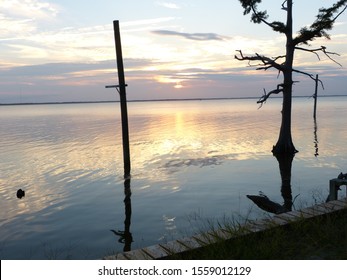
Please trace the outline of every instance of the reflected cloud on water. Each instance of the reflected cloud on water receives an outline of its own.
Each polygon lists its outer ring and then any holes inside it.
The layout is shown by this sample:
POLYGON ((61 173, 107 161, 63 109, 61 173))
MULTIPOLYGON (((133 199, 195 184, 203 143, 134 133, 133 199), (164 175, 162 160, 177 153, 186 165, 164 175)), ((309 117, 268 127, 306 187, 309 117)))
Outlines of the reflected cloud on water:
POLYGON ((132 180, 123 180, 122 152, 118 104, 106 104, 96 109, 91 105, 80 105, 75 115, 74 106, 45 107, 44 113, 33 112, 28 107, 18 115, 12 112, 10 118, 2 111, 1 141, 0 178, 1 212, 0 224, 3 237, 0 243, 12 244, 7 251, 10 255, 14 249, 20 251, 15 244, 21 244, 30 237, 34 244, 41 239, 51 239, 53 245, 55 240, 70 239, 96 247, 110 248, 115 241, 125 251, 174 237, 182 233, 182 227, 190 225, 183 221, 185 216, 203 207, 207 217, 216 217, 249 210, 252 202, 245 198, 247 194, 261 197, 276 206, 269 210, 273 212, 292 209, 297 194, 303 195, 310 188, 328 186, 328 180, 345 167, 346 141, 346 131, 343 126, 335 133, 330 123, 342 122, 340 116, 319 119, 319 136, 317 122, 305 121, 305 109, 294 115, 293 135, 300 152, 293 158, 275 160, 270 153, 274 140, 278 135, 279 112, 268 106, 259 111, 253 100, 238 102, 159 102, 151 105, 130 103, 129 108, 132 172, 132 180), (25 197, 17 200, 16 191, 20 188, 25 191, 25 197), (313 127, 314 150, 312 150, 312 129, 313 127), (88 233, 81 237, 80 231, 88 233))

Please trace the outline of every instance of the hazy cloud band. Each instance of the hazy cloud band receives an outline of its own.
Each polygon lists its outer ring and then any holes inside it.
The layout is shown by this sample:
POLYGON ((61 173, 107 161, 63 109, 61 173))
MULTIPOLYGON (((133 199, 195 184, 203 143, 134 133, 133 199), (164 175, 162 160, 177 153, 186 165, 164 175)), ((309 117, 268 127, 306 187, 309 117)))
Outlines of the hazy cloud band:
POLYGON ((165 30, 156 30, 151 32, 158 35, 169 36, 177 36, 182 37, 189 40, 202 41, 209 41, 213 40, 222 41, 226 39, 226 37, 215 33, 186 33, 173 31, 165 30))

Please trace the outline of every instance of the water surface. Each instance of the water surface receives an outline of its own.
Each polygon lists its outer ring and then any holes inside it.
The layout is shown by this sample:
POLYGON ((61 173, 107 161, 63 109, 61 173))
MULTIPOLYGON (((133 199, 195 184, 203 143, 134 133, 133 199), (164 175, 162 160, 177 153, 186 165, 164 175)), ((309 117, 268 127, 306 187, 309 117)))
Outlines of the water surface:
MULTIPOLYGON (((277 139, 280 123, 281 99, 270 100, 260 111, 254 100, 226 100, 158 102, 136 102, 128 104, 132 174, 131 181, 124 184, 119 103, 10 106, 0 106, 0 171, 0 258, 8 259, 96 259, 108 254, 155 244, 188 235, 204 228, 214 221, 234 217, 246 217, 259 218, 270 214, 258 208, 245 195, 263 192, 272 200, 282 204, 281 181, 278 161, 271 155, 271 150, 277 139), (18 199, 15 192, 20 188, 26 191, 25 197, 18 199)), ((347 98, 319 98, 316 123, 312 117, 313 100, 304 98, 294 99, 293 114, 293 141, 299 151, 292 164, 291 188, 295 209, 324 201, 328 194, 329 180, 346 171, 347 135, 344 121, 347 107, 347 98)))

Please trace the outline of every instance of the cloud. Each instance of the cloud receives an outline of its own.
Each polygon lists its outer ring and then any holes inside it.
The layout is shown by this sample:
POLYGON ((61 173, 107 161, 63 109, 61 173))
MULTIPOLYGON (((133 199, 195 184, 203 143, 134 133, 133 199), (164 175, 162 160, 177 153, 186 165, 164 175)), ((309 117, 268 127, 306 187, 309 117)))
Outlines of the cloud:
MULTIPOLYGON (((5 69, 1 71, 3 76, 5 75, 12 76, 31 76, 29 77, 37 76, 65 74, 83 70, 85 71, 90 70, 101 69, 105 67, 105 63, 101 67, 100 63, 69 63, 47 63, 47 64, 23 66, 13 67, 9 69, 5 69)), ((111 66, 110 62, 106 64, 106 65, 111 66)))
POLYGON ((21 39, 23 37, 27 34, 29 34, 35 31, 36 27, 32 19, 14 19, 0 13, 0 24, 2 28, 2 31, 0 35, 0 41, 11 40, 21 39))
POLYGON ((152 25, 161 23, 171 21, 175 19, 174 17, 160 17, 156 18, 146 19, 139 20, 135 20, 123 22, 120 24, 122 28, 123 27, 130 27, 147 26, 145 25, 150 26, 152 25))
MULTIPOLYGON (((112 25, 99 25, 97 26, 78 28, 66 28, 55 30, 41 31, 34 28, 28 29, 22 33, 18 32, 13 33, 15 36, 9 32, 3 36, 0 35, 0 41, 2 44, 2 50, 8 54, 8 60, 6 55, 2 62, 22 64, 38 64, 50 62, 70 61, 74 62, 79 61, 99 61, 114 58, 114 43, 112 39, 112 25)), ((20 24, 17 29, 20 29, 20 24)))
POLYGON ((177 4, 169 2, 157 2, 157 5, 170 9, 180 9, 180 8, 177 4))
POLYGON ((226 39, 226 37, 215 33, 186 33, 173 31, 167 30, 157 30, 151 32, 158 35, 169 36, 177 36, 182 37, 189 40, 202 41, 209 41, 213 40, 222 41, 226 39))
POLYGON ((335 28, 337 26, 342 26, 347 24, 347 22, 343 21, 344 22, 335 22, 334 24, 335 28))
POLYGON ((0 37, 0 41, 2 44, 2 53, 5 53, 4 58, 5 62, 15 64, 24 64, 26 63, 25 59, 29 57, 37 58, 40 53, 44 57, 46 57, 47 52, 42 50, 46 47, 44 40, 43 40, 45 33, 41 31, 41 26, 54 21, 59 13, 59 9, 56 5, 43 0, 27 0, 23 1, 19 0, 1 0, 0 23, 2 30, 0 37), (37 38, 40 38, 41 48, 37 44, 37 38))
MULTIPOLYGON (((12 17, 2 16, 0 11, 0 24, 5 28, 0 35, 0 41, 2 44, 2 51, 9 55, 5 55, 3 63, 20 64, 40 64, 50 62, 55 62, 68 61, 72 62, 91 61, 100 61, 115 58, 112 24, 78 27, 69 26, 57 29, 40 29, 37 21, 33 19, 17 19, 12 17)), ((124 56, 129 57, 129 50, 135 51, 136 57, 143 57, 143 47, 139 52, 136 46, 140 45, 147 46, 150 40, 145 34, 144 30, 152 30, 164 22, 172 21, 175 18, 169 17, 162 17, 143 20, 131 21, 121 23, 123 47, 124 56)), ((131 51, 132 57, 134 53, 131 51)))
MULTIPOLYGON (((115 59, 90 63, 67 62, 57 63, 48 63, 35 65, 17 66, 0 64, 0 104, 2 96, 7 95, 12 93, 16 95, 21 87, 27 92, 32 94, 36 92, 51 92, 52 89, 59 91, 65 96, 63 87, 67 86, 71 92, 78 92, 84 87, 83 91, 91 92, 93 90, 101 91, 105 85, 117 83, 117 68, 115 59)), ((126 70, 126 80, 132 84, 138 80, 142 83, 147 80, 153 80, 152 73, 142 71, 143 67, 148 67, 152 62, 148 60, 140 59, 125 59, 124 63, 126 70)), ((85 94, 81 92, 81 97, 85 94)))
POLYGON ((1 2, 2 14, 6 14, 12 16, 21 18, 44 19, 49 19, 56 16, 59 12, 59 11, 56 5, 44 1, 36 0, 24 0, 26 1, 18 0, 2 0, 1 2))

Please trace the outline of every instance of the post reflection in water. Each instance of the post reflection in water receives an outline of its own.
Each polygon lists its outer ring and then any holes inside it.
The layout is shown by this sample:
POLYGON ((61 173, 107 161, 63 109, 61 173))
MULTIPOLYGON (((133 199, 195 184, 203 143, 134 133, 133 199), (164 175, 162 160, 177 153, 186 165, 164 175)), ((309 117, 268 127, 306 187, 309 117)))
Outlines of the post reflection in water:
POLYGON ((318 143, 318 135, 317 133, 318 129, 317 120, 315 116, 314 119, 314 142, 315 152, 314 154, 316 158, 319 155, 318 150, 319 150, 318 145, 319 141, 318 143))
POLYGON ((131 218, 132 211, 131 204, 131 192, 130 177, 129 177, 124 180, 124 190, 125 198, 124 200, 125 210, 124 231, 118 230, 119 231, 111 230, 115 235, 120 236, 119 240, 117 241, 124 244, 123 251, 126 252, 131 250, 131 244, 133 241, 132 233, 130 232, 131 218))

